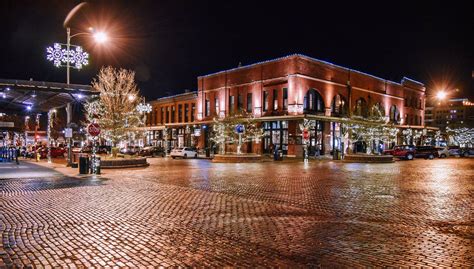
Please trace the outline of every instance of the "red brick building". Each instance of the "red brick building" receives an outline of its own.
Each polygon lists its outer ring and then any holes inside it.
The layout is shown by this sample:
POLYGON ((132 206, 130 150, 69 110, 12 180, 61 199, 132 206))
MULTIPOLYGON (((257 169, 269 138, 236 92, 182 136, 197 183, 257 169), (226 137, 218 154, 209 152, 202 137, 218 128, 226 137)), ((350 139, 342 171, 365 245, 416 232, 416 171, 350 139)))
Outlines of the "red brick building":
POLYGON ((182 94, 160 98, 150 102, 153 111, 147 115, 147 127, 149 144, 171 148, 178 146, 192 146, 196 145, 197 141, 195 137, 195 128, 197 127, 197 134, 200 130, 199 126, 194 124, 195 122, 197 94, 198 93, 189 91, 182 94))
MULTIPOLYGON (((258 118, 265 133, 262 141, 246 145, 246 152, 264 153, 269 152, 271 144, 283 150, 287 156, 300 156, 302 152, 302 136, 299 124, 304 118, 314 121, 314 127, 310 132, 310 150, 318 148, 327 155, 333 148, 333 144, 338 150, 341 144, 340 120, 351 115, 367 116, 372 106, 378 106, 393 123, 402 126, 407 124, 422 127, 424 120, 425 88, 422 83, 406 78, 399 83, 386 80, 361 72, 298 54, 197 77, 198 87, 194 125, 198 124, 201 129, 197 145, 201 148, 212 147, 208 134, 212 127, 212 120, 216 117, 225 117, 244 110, 258 118)), ((164 124, 156 119, 154 123, 164 124)))

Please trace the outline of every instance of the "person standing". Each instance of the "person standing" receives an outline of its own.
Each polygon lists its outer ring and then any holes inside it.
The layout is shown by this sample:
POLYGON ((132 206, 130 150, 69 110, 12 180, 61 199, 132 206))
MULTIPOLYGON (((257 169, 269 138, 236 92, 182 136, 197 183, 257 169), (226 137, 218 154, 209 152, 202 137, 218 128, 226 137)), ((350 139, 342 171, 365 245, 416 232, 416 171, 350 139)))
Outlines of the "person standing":
POLYGON ((319 144, 316 144, 315 147, 315 158, 316 156, 319 160, 320 155, 320 151, 321 149, 319 144))

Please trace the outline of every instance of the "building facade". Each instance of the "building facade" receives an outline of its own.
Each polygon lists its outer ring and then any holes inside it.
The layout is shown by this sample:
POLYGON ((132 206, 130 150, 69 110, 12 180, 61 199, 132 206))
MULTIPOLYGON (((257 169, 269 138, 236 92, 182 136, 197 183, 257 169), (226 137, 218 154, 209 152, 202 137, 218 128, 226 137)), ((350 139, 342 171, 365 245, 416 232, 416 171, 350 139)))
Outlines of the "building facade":
MULTIPOLYGON (((326 155, 341 144, 340 119, 353 115, 367 117, 372 106, 378 106, 390 121, 400 126, 405 125, 422 126, 424 119, 425 88, 422 83, 406 78, 399 83, 386 80, 367 74, 302 55, 292 55, 286 57, 241 67, 204 76, 198 77, 197 121, 202 123, 208 131, 213 126, 206 126, 215 117, 226 117, 242 110, 251 113, 261 121, 265 134, 260 145, 253 144, 250 152, 261 153, 268 153, 272 145, 282 150, 287 156, 300 156, 302 152, 302 136, 299 125, 305 118, 315 122, 314 127, 310 132, 309 149, 319 149, 326 155)), ((200 147, 210 146, 204 131, 200 141, 200 147)))
POLYGON ((443 102, 438 103, 437 105, 433 106, 426 107, 425 114, 425 125, 427 126, 436 127, 443 131, 445 130, 447 126, 459 127, 461 126, 474 128, 474 103, 469 101, 467 98, 454 98, 443 102))
POLYGON ((194 135, 199 135, 200 129, 196 121, 196 109, 197 93, 190 91, 185 93, 167 97, 160 98, 150 102, 152 110, 147 116, 147 128, 146 126, 148 144, 165 147, 169 149, 174 147, 195 146, 197 137, 194 135))
MULTIPOLYGON (((361 72, 298 54, 223 71, 203 76, 197 78, 198 87, 197 94, 189 95, 187 102, 195 104, 195 118, 189 122, 165 122, 162 115, 170 106, 176 109, 177 101, 169 97, 152 102, 154 116, 152 115, 149 127, 153 130, 188 127, 193 128, 195 143, 190 145, 202 148, 215 148, 210 138, 214 119, 231 116, 243 111, 252 114, 259 122, 264 131, 262 140, 244 144, 243 152, 270 153, 271 148, 281 149, 286 156, 302 156, 303 152, 302 132, 300 125, 305 118, 313 123, 309 133, 309 148, 310 154, 317 150, 323 154, 329 154, 335 150, 345 151, 342 147, 344 142, 341 133, 341 122, 351 116, 367 117, 373 107, 377 107, 386 116, 389 121, 402 128, 408 125, 422 128, 424 121, 425 97, 425 88, 422 83, 406 78, 399 83, 383 79, 361 72)), ((178 117, 167 114, 165 118, 178 117)), ((154 134, 155 141, 159 141, 154 134)))

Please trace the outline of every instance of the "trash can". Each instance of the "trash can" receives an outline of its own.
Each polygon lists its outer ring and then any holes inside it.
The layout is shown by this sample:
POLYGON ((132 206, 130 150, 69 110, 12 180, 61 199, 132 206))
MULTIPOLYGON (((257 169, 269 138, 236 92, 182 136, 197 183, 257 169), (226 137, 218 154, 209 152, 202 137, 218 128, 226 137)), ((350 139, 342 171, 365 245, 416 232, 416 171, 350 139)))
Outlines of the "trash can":
POLYGON ((89 160, 87 156, 80 156, 79 159, 79 173, 82 174, 88 174, 89 166, 89 160))
POLYGON ((210 150, 208 146, 205 150, 206 152, 206 157, 209 158, 210 156, 210 150))
POLYGON ((278 160, 281 161, 283 160, 283 151, 282 150, 278 150, 278 160))

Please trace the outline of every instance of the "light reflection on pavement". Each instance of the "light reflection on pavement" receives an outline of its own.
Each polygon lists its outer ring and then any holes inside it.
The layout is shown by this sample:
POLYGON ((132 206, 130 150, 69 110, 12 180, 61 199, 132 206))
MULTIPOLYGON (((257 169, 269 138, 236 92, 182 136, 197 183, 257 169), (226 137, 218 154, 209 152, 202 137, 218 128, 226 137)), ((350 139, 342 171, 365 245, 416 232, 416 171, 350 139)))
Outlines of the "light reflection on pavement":
POLYGON ((0 247, 0 255, 5 265, 63 266, 70 263, 79 266, 197 266, 290 267, 322 266, 327 267, 382 266, 473 267, 474 263, 472 251, 474 235, 473 229, 474 161, 470 159, 451 159, 402 161, 390 164, 360 164, 335 162, 285 163, 215 164, 205 160, 177 160, 156 158, 152 160, 149 168, 114 171, 106 170, 101 180, 81 179, 54 175, 44 178, 5 179, 0 181, 2 209, 1 223, 3 247, 0 247))

